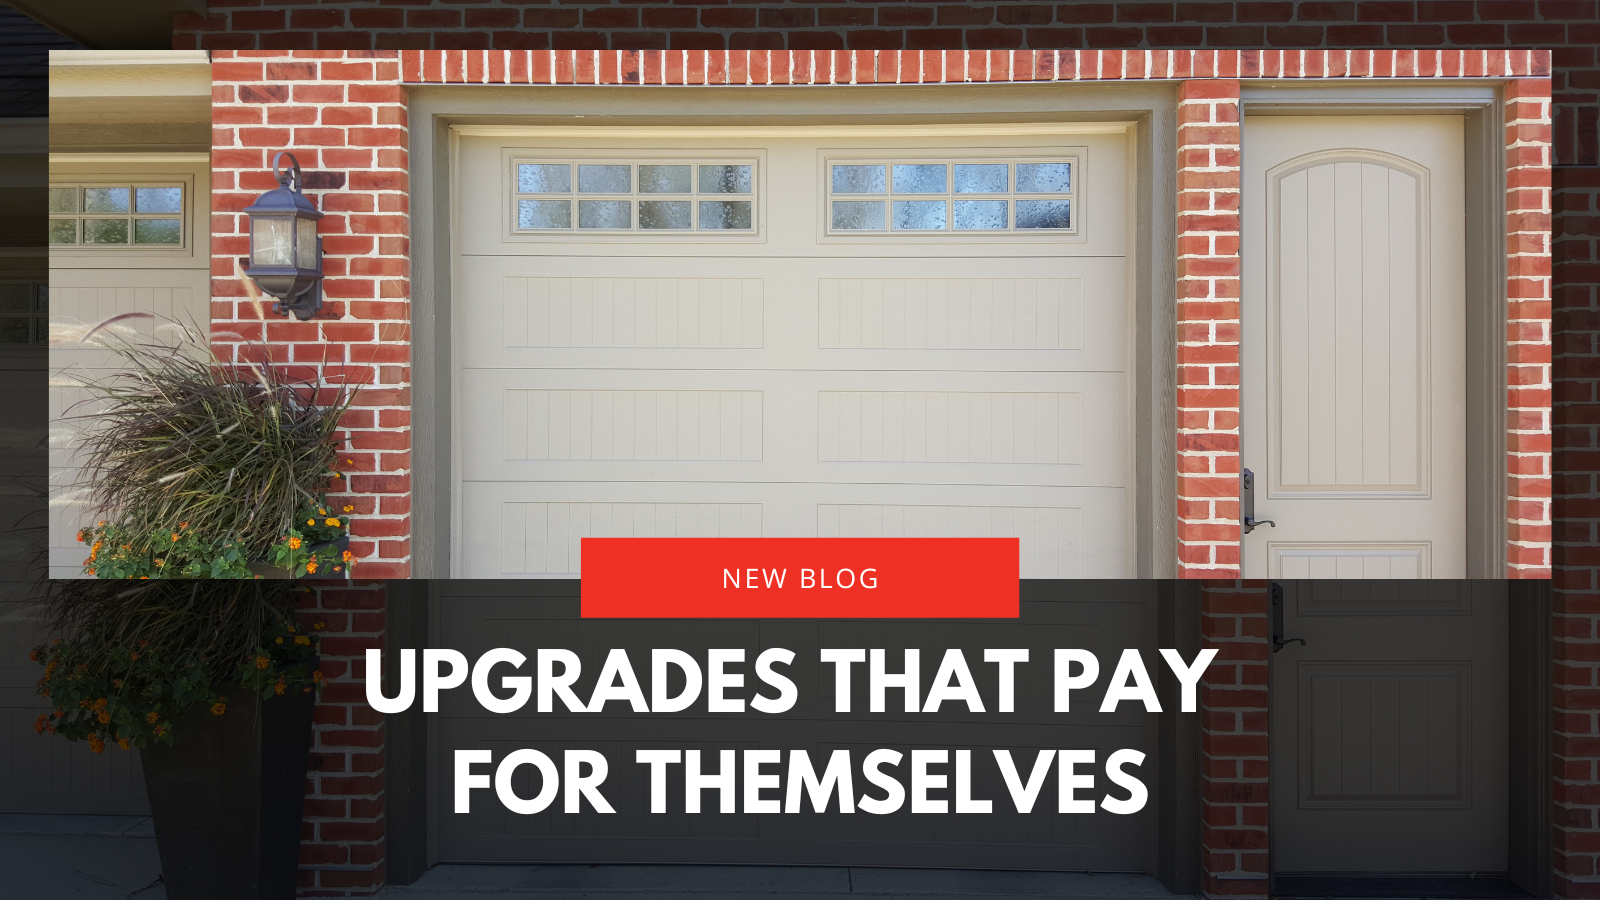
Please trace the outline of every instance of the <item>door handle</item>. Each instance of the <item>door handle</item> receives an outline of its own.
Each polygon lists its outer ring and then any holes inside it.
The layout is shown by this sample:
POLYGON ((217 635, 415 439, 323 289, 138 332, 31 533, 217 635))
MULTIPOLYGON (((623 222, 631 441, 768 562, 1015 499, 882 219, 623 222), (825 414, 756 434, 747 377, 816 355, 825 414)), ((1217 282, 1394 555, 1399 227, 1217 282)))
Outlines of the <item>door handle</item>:
POLYGON ((1271 520, 1259 520, 1254 518, 1254 476, 1251 470, 1244 467, 1241 471, 1241 513, 1242 533, 1248 534, 1260 525, 1268 525, 1275 528, 1275 522, 1271 520))
POLYGON ((1308 646, 1306 641, 1301 638, 1290 638, 1286 639, 1282 637, 1283 625, 1283 591, 1280 584, 1273 582, 1270 587, 1272 610, 1272 630, 1273 652, 1276 653, 1288 644, 1298 643, 1304 646, 1308 646))

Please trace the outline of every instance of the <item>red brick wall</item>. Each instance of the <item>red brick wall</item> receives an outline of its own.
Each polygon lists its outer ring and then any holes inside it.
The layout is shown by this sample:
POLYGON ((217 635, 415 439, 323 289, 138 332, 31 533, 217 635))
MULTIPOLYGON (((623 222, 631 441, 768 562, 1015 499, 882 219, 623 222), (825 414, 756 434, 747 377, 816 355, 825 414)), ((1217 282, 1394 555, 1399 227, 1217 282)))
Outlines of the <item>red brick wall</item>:
POLYGON ((1268 896, 1268 662, 1270 655, 1270 599, 1265 582, 1208 580, 1201 587, 1202 646, 1220 650, 1202 681, 1202 846, 1205 894, 1209 897, 1264 898, 1268 896))
POLYGON ((1556 353, 1554 425, 1556 478, 1554 490, 1558 513, 1554 549, 1555 591, 1554 790, 1555 895, 1564 898, 1600 898, 1600 621, 1600 491, 1595 472, 1600 470, 1600 398, 1596 392, 1596 341, 1600 339, 1600 169, 1557 169, 1554 197, 1557 212, 1555 238, 1557 286, 1555 291, 1556 353))
POLYGON ((365 703, 364 651, 381 647, 385 626, 385 590, 381 581, 322 588, 308 597, 299 614, 302 623, 322 622, 321 668, 327 679, 314 713, 314 733, 300 851, 300 892, 302 896, 342 896, 375 892, 384 883, 384 718, 365 703))
POLYGON ((1236 576, 1240 573, 1239 471, 1240 449, 1240 83, 1236 78, 1181 82, 1178 113, 1177 334, 1178 561, 1180 577, 1214 578, 1236 576))
POLYGON ((1507 83, 1505 94, 1507 190, 1508 296, 1507 370, 1508 577, 1550 578, 1551 498, 1551 256, 1550 81, 1543 79, 1518 79, 1507 83))
POLYGON ((408 145, 405 92, 400 83, 398 54, 327 51, 213 52, 212 342, 221 359, 239 359, 252 350, 240 341, 265 339, 275 363, 306 377, 320 377, 326 385, 360 384, 360 395, 343 422, 349 443, 339 462, 348 479, 348 493, 331 498, 336 507, 353 506, 352 539, 356 575, 372 578, 408 577, 410 570, 410 407, 408 145), (235 262, 248 257, 248 217, 240 213, 260 192, 274 188, 270 163, 278 150, 289 150, 311 176, 306 194, 325 214, 318 227, 324 243, 324 309, 306 322, 268 314, 261 322, 234 274, 235 262))

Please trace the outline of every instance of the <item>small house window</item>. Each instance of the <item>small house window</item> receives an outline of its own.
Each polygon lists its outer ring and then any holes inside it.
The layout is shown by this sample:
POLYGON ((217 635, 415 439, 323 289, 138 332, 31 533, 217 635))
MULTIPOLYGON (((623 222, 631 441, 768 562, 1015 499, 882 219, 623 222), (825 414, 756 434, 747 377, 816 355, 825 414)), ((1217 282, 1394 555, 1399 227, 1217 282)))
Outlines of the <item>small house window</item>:
POLYGON ((48 285, 36 282, 0 282, 0 348, 40 347, 48 343, 48 285))
POLYGON ((49 243, 56 246, 69 245, 92 248, 121 247, 177 248, 184 245, 184 199, 182 186, 170 184, 52 184, 49 189, 49 243))
POLYGON ((521 233, 560 232, 659 234, 694 232, 714 234, 750 233, 755 230, 755 163, 748 160, 625 162, 605 160, 526 161, 514 161, 514 229, 521 233))
POLYGON ((1032 160, 841 160, 828 162, 829 232, 839 234, 880 232, 934 234, 1001 232, 1077 232, 1075 158, 1032 160))

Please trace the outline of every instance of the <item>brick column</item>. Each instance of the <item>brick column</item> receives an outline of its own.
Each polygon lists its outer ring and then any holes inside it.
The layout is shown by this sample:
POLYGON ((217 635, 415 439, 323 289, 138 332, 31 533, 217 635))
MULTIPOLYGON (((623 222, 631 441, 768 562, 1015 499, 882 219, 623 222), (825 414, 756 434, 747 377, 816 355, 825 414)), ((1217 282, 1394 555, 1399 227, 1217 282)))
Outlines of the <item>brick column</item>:
MULTIPOLYGON (((336 508, 350 507, 354 574, 367 579, 408 577, 410 556, 409 255, 407 116, 397 51, 213 51, 212 344, 221 360, 259 361, 262 340, 273 364, 325 388, 361 384, 360 396, 341 424, 340 469, 348 476, 344 492, 329 498, 336 508), (269 166, 278 149, 293 152, 305 172, 306 195, 325 215, 318 225, 324 248, 324 307, 312 321, 257 315, 234 274, 235 262, 248 258, 248 218, 240 213, 261 192, 275 187, 269 166)), ((382 646, 385 622, 382 581, 320 588, 305 600, 301 620, 325 622, 322 669, 329 678, 317 707, 303 831, 300 889, 302 896, 371 895, 381 888, 384 877, 384 719, 366 706, 359 662, 367 648, 382 646)))
POLYGON ((351 549, 356 557, 355 575, 373 578, 404 578, 410 574, 410 411, 408 147, 407 113, 396 51, 225 51, 213 51, 212 343, 221 359, 242 361, 257 348, 241 341, 265 340, 274 364, 326 386, 362 385, 360 396, 342 424, 349 442, 338 461, 349 477, 348 494, 332 498, 336 507, 353 506, 351 549), (260 193, 276 186, 271 174, 272 157, 281 149, 292 152, 306 173, 306 196, 326 215, 318 224, 324 247, 324 309, 307 322, 268 314, 261 322, 234 274, 235 262, 249 257, 248 217, 239 213, 260 193))
POLYGON ((1507 426, 1507 577, 1550 578, 1551 507, 1551 338, 1551 118, 1551 85, 1547 79, 1515 79, 1505 86, 1508 269, 1507 426))
POLYGON ((363 896, 375 893, 384 883, 385 790, 384 717, 365 703, 364 651, 382 647, 386 622, 384 582, 360 582, 347 587, 322 587, 304 598, 298 617, 306 625, 322 621, 321 668, 327 679, 314 712, 314 732, 300 849, 300 896, 363 896))
POLYGON ((1201 588, 1202 642, 1220 651, 1202 681, 1202 835, 1203 891, 1208 898, 1266 898, 1268 894, 1268 661, 1270 653, 1270 599, 1266 581, 1206 581, 1201 588))
POLYGON ((1600 167, 1565 167, 1556 169, 1554 243, 1558 287, 1555 292, 1556 322, 1554 405, 1556 530, 1554 536, 1553 754, 1554 896, 1576 900, 1600 897, 1600 673, 1600 581, 1595 577, 1600 566, 1600 491, 1596 484, 1600 467, 1600 397, 1596 394, 1597 344, 1600 340, 1600 167))
POLYGON ((1553 689, 1554 761, 1554 862, 1553 895, 1574 900, 1600 897, 1600 874, 1596 868, 1600 855, 1600 631, 1600 602, 1589 596, 1558 592, 1554 599, 1553 689))
POLYGON ((1178 131, 1177 315, 1178 529, 1180 577, 1202 578, 1237 577, 1240 570, 1239 484, 1240 240, 1240 83, 1235 79, 1182 81, 1179 88, 1178 131))

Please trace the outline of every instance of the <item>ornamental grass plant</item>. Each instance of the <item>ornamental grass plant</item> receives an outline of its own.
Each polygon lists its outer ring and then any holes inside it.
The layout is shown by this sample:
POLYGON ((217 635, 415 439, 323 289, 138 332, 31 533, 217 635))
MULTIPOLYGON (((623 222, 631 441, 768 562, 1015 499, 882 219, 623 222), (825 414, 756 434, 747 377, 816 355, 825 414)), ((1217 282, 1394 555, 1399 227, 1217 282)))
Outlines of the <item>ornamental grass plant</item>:
MULTIPOLYGON (((172 322, 160 328, 176 337, 168 342, 127 336, 124 319, 155 317, 136 312, 108 319, 85 334, 81 341, 101 345, 116 355, 120 372, 83 384, 96 405, 73 418, 85 423, 80 484, 98 523, 77 535, 89 548, 85 572, 105 578, 249 578, 253 561, 288 568, 293 575, 347 573, 350 555, 329 543, 347 534, 349 507, 330 509, 325 492, 339 485, 337 430, 355 394, 350 386, 291 379, 286 369, 273 363, 264 346, 246 344, 248 355, 265 361, 232 363, 218 359, 199 328, 172 322)), ((253 283, 241 277, 259 314, 266 317, 253 283)))

